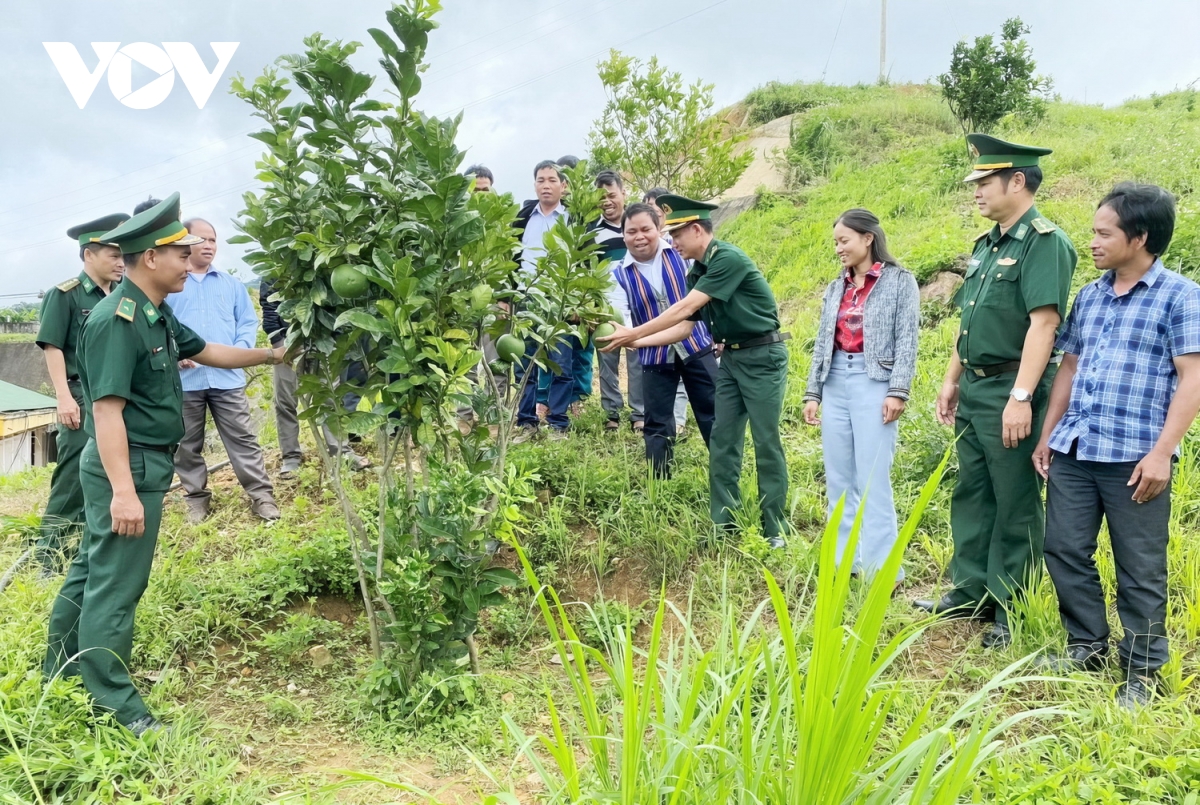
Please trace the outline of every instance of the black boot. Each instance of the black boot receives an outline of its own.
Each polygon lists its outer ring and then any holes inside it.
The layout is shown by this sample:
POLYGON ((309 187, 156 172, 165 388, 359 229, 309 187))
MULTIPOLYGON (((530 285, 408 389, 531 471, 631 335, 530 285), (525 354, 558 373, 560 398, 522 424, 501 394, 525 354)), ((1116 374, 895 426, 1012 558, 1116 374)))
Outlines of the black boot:
POLYGON ((1108 646, 1104 644, 1089 644, 1069 644, 1064 652, 1048 652, 1037 657, 1033 664, 1033 668, 1057 674, 1066 674, 1079 671, 1098 672, 1106 666, 1108 646))
POLYGON ((967 618, 984 621, 992 620, 994 610, 990 607, 985 607, 977 603, 960 603, 954 599, 952 595, 948 594, 939 599, 918 599, 913 602, 914 607, 931 615, 944 617, 952 619, 959 618, 967 618))

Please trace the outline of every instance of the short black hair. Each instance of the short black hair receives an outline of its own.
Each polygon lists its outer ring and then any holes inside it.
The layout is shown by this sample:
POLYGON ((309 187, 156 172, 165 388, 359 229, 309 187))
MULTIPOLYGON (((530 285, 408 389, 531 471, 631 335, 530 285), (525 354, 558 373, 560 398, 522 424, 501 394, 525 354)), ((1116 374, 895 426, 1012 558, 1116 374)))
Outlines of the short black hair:
POLYGON ((643 202, 652 203, 659 197, 671 193, 667 188, 661 186, 657 186, 645 192, 643 196, 643 202))
POLYGON ((98 252, 102 249, 113 244, 97 242, 95 243, 90 243, 80 246, 79 255, 80 260, 84 261, 84 253, 86 250, 90 250, 94 252, 98 252))
POLYGON ((996 175, 999 176, 1006 186, 1010 183, 1012 178, 1015 174, 1020 173, 1025 176, 1025 185, 1031 194, 1036 194, 1043 180, 1043 172, 1039 166, 1008 168, 998 171, 996 175))
POLYGON ((1165 252, 1172 238, 1176 216, 1176 204, 1172 194, 1157 185, 1124 182, 1118 184, 1100 203, 1097 208, 1107 206, 1117 215, 1120 227, 1128 239, 1132 240, 1142 235, 1146 236, 1145 249, 1157 258, 1165 252))
POLYGON ((133 253, 127 253, 123 254, 123 261, 127 270, 129 269, 136 268, 138 262, 144 253, 144 251, 133 253))
POLYGON ((139 214, 161 203, 162 201, 151 196, 145 200, 136 205, 133 211, 133 215, 139 214))
POLYGON ((491 183, 495 181, 493 174, 485 165, 477 164, 469 167, 465 172, 466 175, 473 175, 479 178, 487 178, 491 183))
POLYGON ((622 219, 622 229, 633 216, 647 213, 651 215, 657 226, 661 228, 661 223, 662 219, 659 210, 655 205, 643 202, 637 202, 626 207, 622 219))
POLYGON ((566 177, 561 168, 560 164, 552 160, 543 160, 535 166, 533 175, 536 180, 538 173, 544 169, 551 168, 555 170, 560 180, 566 182, 566 177))
POLYGON ((623 181, 621 177, 616 171, 610 170, 604 170, 597 174, 594 185, 598 188, 602 187, 615 186, 620 189, 624 189, 623 181))
POLYGON ((556 161, 558 165, 574 169, 578 166, 579 158, 573 155, 568 154, 561 157, 556 161))

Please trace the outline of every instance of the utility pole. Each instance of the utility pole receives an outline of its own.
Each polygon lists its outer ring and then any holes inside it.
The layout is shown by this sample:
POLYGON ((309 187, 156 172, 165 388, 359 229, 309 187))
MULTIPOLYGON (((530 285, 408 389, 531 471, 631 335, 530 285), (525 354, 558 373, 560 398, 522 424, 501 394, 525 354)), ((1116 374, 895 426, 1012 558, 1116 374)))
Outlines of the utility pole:
POLYGON ((883 84, 886 80, 887 15, 887 0, 881 0, 881 17, 880 40, 880 54, 879 83, 883 84))

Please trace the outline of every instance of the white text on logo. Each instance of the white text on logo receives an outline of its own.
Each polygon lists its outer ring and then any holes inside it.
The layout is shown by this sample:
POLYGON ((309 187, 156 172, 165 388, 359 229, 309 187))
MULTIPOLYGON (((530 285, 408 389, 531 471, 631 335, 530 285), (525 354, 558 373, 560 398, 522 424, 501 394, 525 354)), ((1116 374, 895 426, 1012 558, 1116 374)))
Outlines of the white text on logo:
POLYGON ((121 47, 120 42, 92 42, 91 46, 98 60, 94 69, 89 70, 75 46, 67 42, 43 42, 44 46, 73 98, 80 109, 84 108, 107 69, 109 87, 115 98, 129 108, 148 109, 157 106, 167 98, 173 88, 176 71, 198 107, 203 108, 240 43, 234 42, 211 42, 210 46, 217 58, 217 64, 211 72, 207 70, 195 47, 187 42, 163 42, 161 47, 145 42, 136 42, 121 47), (157 77, 135 91, 132 87, 132 69, 134 61, 156 73, 157 77))

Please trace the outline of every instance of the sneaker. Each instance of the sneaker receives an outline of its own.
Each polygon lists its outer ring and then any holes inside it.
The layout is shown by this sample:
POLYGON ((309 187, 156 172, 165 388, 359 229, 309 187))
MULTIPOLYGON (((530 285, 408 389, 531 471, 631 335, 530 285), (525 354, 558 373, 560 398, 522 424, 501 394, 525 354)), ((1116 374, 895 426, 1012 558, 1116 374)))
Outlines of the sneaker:
POLYGON ((163 735, 169 734, 170 730, 169 726, 162 723, 151 715, 148 714, 124 726, 128 730, 137 738, 141 738, 149 733, 159 733, 163 735))
POLYGON ((282 480, 293 480, 297 475, 301 466, 301 459, 285 459, 282 463, 278 478, 282 480))
POLYGON ((269 522, 273 522, 279 520, 281 516, 280 510, 273 500, 267 499, 266 500, 256 501, 252 503, 251 509, 254 514, 263 520, 269 522))
POLYGON ((1116 699, 1118 705, 1126 710, 1135 711, 1149 705, 1154 694, 1154 679, 1136 674, 1130 674, 1128 678, 1120 687, 1117 692, 1116 699))
POLYGON ((512 437, 512 444, 516 445, 526 443, 533 439, 538 435, 539 431, 538 427, 530 425, 518 427, 518 432, 512 437))
POLYGON ((631 422, 632 430, 640 434, 644 429, 644 421, 639 420, 631 422))
POLYGON ((1034 660, 1033 668, 1060 675, 1081 671, 1092 672, 1100 672, 1107 663, 1107 645, 1076 644, 1067 646, 1065 652, 1050 652, 1040 655, 1034 660))
POLYGON ((209 502, 206 498, 205 500, 190 500, 186 501, 187 511, 185 517, 186 522, 190 524, 199 524, 205 521, 210 515, 210 506, 209 502))
POLYGON ((557 442, 567 441, 569 438, 569 433, 566 429, 550 428, 547 435, 548 441, 557 442))
POLYGON ((620 426, 619 420, 613 419, 609 419, 605 421, 604 429, 610 431, 615 431, 619 430, 620 426))

